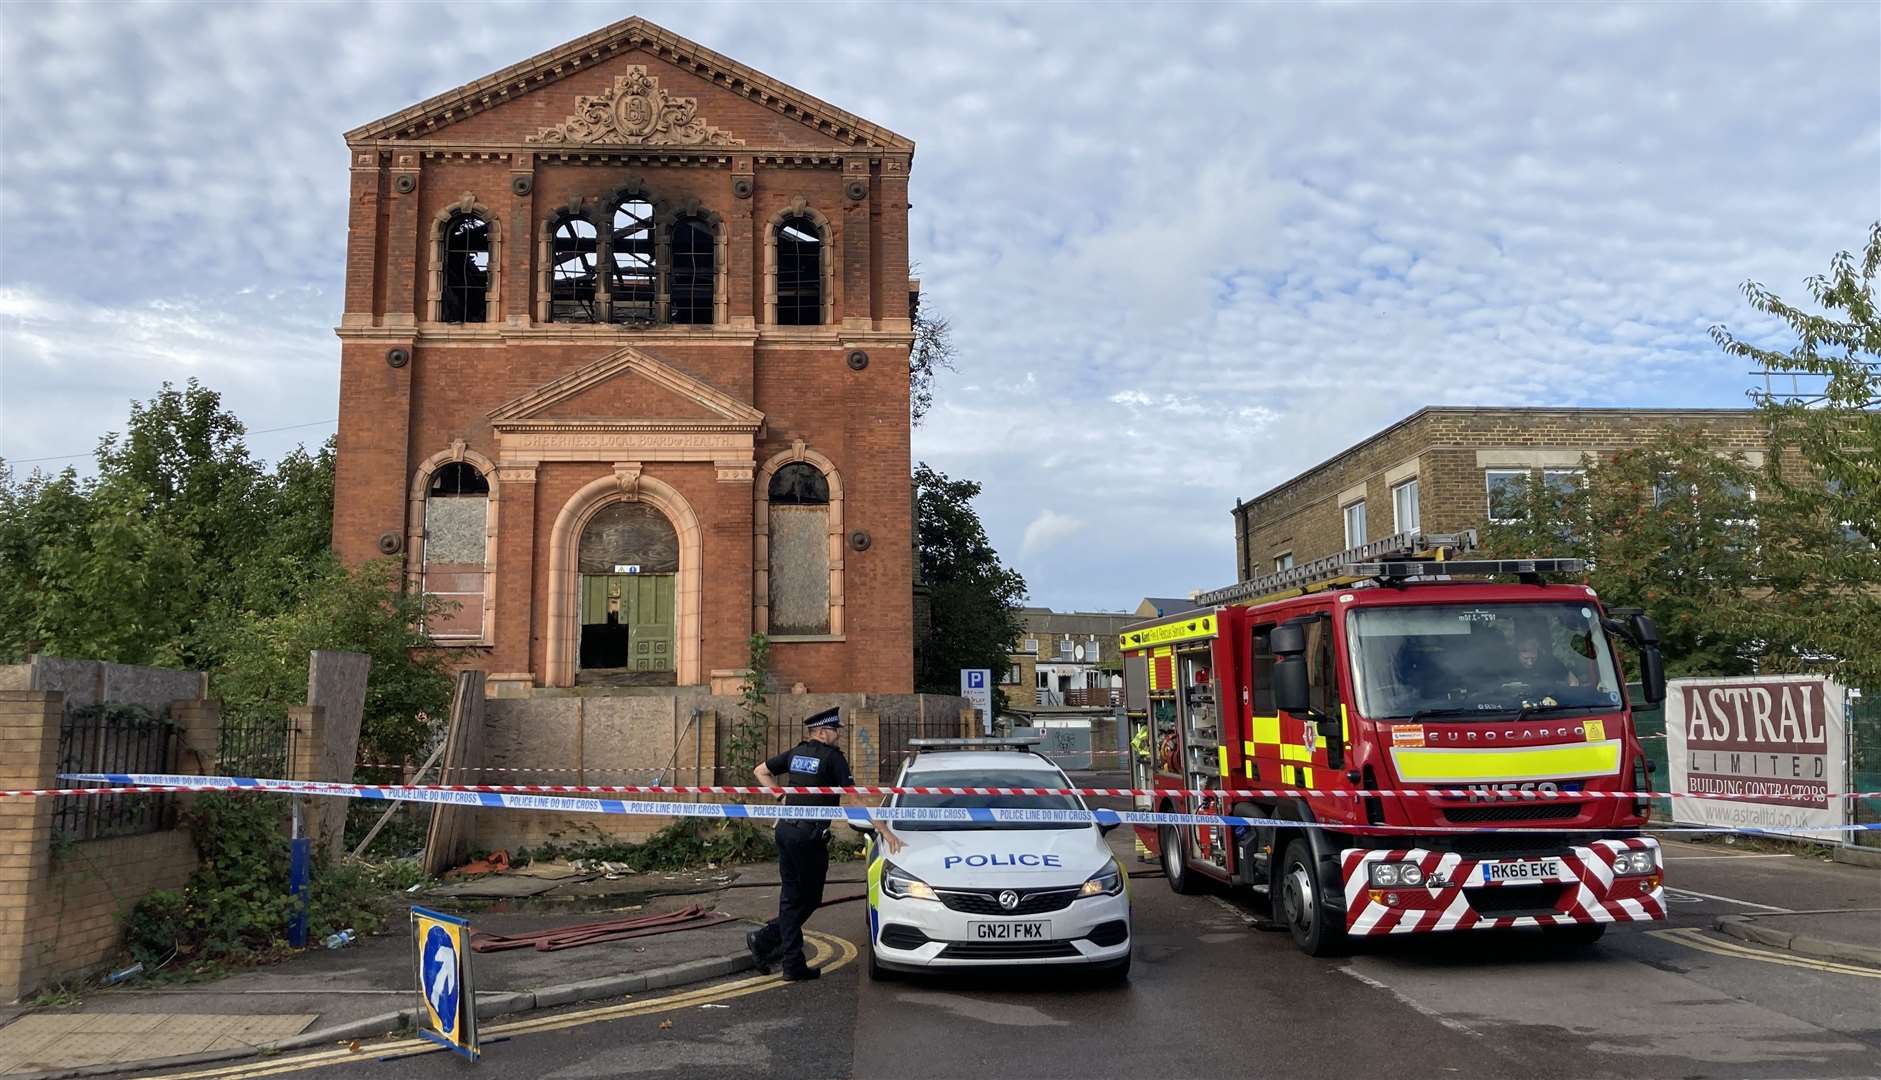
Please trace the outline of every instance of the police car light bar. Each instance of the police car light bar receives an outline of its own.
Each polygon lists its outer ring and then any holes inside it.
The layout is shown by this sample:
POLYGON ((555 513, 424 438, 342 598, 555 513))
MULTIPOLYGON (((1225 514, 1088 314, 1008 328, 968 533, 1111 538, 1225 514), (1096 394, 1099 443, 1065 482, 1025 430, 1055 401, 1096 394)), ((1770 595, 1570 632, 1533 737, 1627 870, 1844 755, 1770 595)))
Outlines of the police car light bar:
POLYGON ((1454 534, 1427 534, 1419 532, 1404 532, 1349 549, 1343 552, 1285 570, 1255 578, 1199 595, 1195 601, 1198 606, 1213 606, 1267 596, 1291 589, 1303 589, 1335 578, 1358 574, 1353 565, 1395 557, 1410 557, 1429 552, 1441 552, 1446 556, 1478 547, 1476 531, 1465 530, 1454 534))
POLYGON ((1043 742, 1042 737, 1036 736, 1020 737, 922 738, 908 740, 907 745, 918 750, 926 749, 979 748, 1030 748, 1043 742))
POLYGON ((1584 571, 1584 561, 1577 558, 1544 558, 1540 559, 1470 560, 1455 560, 1440 562, 1410 561, 1382 561, 1350 564, 1349 570, 1351 574, 1391 581, 1466 575, 1515 575, 1525 578, 1532 578, 1544 574, 1578 574, 1584 571))

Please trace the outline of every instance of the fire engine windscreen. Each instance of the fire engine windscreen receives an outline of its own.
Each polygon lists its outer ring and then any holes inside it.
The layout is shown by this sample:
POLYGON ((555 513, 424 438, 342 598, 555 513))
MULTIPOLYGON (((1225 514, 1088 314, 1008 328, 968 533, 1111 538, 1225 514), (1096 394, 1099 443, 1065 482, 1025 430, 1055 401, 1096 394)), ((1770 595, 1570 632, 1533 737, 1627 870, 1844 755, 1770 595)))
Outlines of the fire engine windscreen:
POLYGON ((1623 693, 1607 640, 1594 606, 1571 603, 1487 603, 1366 607, 1351 611, 1347 621, 1359 712, 1369 718, 1503 719, 1510 713, 1619 708, 1623 693))
MULTIPOLYGON (((954 794, 897 796, 889 805, 899 807, 997 808, 1071 810, 1084 810, 1082 802, 1074 796, 954 794)), ((908 786, 933 787, 1027 787, 1056 786, 1061 782, 1042 770, 983 771, 921 771, 908 773, 903 782, 908 786)), ((892 827, 897 831, 1063 830, 1089 829, 1092 825, 1067 822, 993 822, 919 821, 896 821, 892 827)))

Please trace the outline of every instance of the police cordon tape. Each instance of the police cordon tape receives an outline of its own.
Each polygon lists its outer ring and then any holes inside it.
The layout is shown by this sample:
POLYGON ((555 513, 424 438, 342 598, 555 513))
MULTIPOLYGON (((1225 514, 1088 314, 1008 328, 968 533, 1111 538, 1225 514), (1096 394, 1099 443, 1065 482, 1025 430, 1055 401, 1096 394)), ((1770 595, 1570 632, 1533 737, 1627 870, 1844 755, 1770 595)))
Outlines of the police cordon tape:
MULTIPOLYGON (((60 779, 113 785, 122 790, 247 792, 353 798, 520 810, 719 819, 818 820, 837 822, 915 822, 1112 824, 1194 826, 1324 828, 1357 834, 1516 833, 1612 832, 1611 828, 1542 827, 1349 825, 1233 815, 1041 808, 787 806, 772 804, 670 802, 569 797, 565 795, 489 790, 487 786, 394 786, 262 778, 152 774, 61 774, 60 779)), ((1755 829, 1714 826, 1677 826, 1652 830, 1661 833, 1758 833, 1772 835, 1829 831, 1844 832, 1881 831, 1881 823, 1789 829, 1755 829)), ((1041 794, 1051 789, 900 789, 910 793, 953 794, 1041 794)), ((743 788, 738 792, 834 794, 893 789, 781 788, 743 788)), ((1076 789, 1055 789, 1068 794, 1076 789)))
MULTIPOLYGON (((297 793, 344 795, 358 787, 406 792, 423 790, 483 793, 560 794, 758 795, 981 795, 1217 798, 1226 796, 1279 798, 1403 796, 1533 803, 1594 798, 1639 799, 1673 797, 1676 793, 1533 788, 1517 789, 1491 783, 1473 788, 1373 789, 1228 788, 1212 789, 1071 787, 1067 788, 925 786, 812 786, 664 785, 421 784, 413 785, 361 785, 332 782, 200 776, 193 774, 61 774, 62 779, 117 785, 109 787, 0 790, 0 797, 90 796, 239 789, 280 790, 297 793)), ((1683 797, 1720 800, 1754 800, 1768 797, 1768 793, 1693 793, 1683 797)), ((1831 798, 1881 799, 1881 792, 1828 793, 1831 798)))
MULTIPOLYGON (((1679 793, 1522 788, 1489 782, 1474 788, 1377 789, 1227 788, 1211 789, 1070 787, 1066 788, 860 785, 842 786, 665 785, 449 784, 365 785, 335 782, 165 774, 89 774, 60 774, 61 779, 119 786, 94 788, 0 790, 0 797, 118 794, 153 791, 208 791, 233 789, 289 790, 296 793, 343 795, 356 787, 404 791, 428 790, 506 794, 761 795, 977 795, 1212 798, 1235 797, 1283 798, 1328 797, 1418 797, 1528 803, 1597 798, 1632 799, 1671 798, 1679 793)), ((1730 801, 1768 799, 1769 792, 1745 793, 1690 793, 1679 797, 1730 801)), ((1828 798, 1881 799, 1881 791, 1829 793, 1828 798)))

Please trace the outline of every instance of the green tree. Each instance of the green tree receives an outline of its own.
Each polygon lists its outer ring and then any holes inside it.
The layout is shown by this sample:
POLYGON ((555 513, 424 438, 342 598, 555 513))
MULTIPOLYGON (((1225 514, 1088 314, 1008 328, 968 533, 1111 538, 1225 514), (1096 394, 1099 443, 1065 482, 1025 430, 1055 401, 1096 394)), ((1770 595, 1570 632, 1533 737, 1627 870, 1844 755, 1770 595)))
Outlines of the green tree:
POLYGON ((1015 608, 1026 596, 1025 580, 1018 572, 1002 565, 972 504, 982 487, 971 480, 954 480, 922 463, 914 470, 917 546, 921 578, 930 590, 931 626, 916 641, 916 684, 922 692, 957 694, 961 668, 989 668, 997 680, 1007 668, 1007 656, 1022 627, 1015 608))
POLYGON ((420 629, 426 616, 436 615, 439 600, 399 589, 401 570, 397 560, 382 560, 345 568, 329 555, 323 555, 297 601, 284 611, 268 614, 250 612, 221 626, 214 645, 226 658, 213 677, 228 716, 279 715, 281 709, 305 701, 309 652, 325 649, 365 652, 372 661, 362 722, 361 747, 373 757, 385 761, 407 761, 422 747, 430 731, 417 715, 444 716, 452 686, 447 658, 420 629))
POLYGON ((1747 674, 1768 644, 1758 612, 1766 590, 1760 576, 1757 471, 1697 430, 1668 434, 1648 446, 1585 457, 1579 484, 1557 486, 1534 480, 1519 483, 1497 499, 1496 518, 1481 526, 1485 549, 1502 557, 1549 556, 1578 557, 1588 561, 1587 579, 1606 605, 1640 607, 1658 623, 1668 670, 1675 674, 1747 674))
POLYGON ((75 470, 17 477, 0 461, 0 659, 36 653, 208 669, 231 717, 273 715, 305 700, 307 652, 324 648, 364 651, 373 657, 362 741, 374 756, 400 759, 424 738, 414 717, 420 709, 439 715, 450 691, 442 660, 420 630, 424 599, 403 593, 395 565, 343 570, 329 554, 334 465, 332 440, 315 452, 297 448, 268 469, 251 459, 243 439, 245 428, 213 391, 192 380, 182 390, 166 384, 147 402, 133 402, 125 433, 100 440, 95 476, 82 479, 75 470))
POLYGON ((1762 396, 1760 405, 1782 454, 1770 454, 1759 493, 1765 569, 1771 592, 1762 614, 1763 632, 1777 645, 1767 657, 1772 668, 1827 671, 1852 686, 1881 687, 1881 401, 1881 315, 1877 314, 1873 284, 1881 264, 1881 222, 1876 222, 1859 256, 1843 251, 1832 257, 1829 273, 1810 278, 1806 286, 1821 312, 1810 312, 1782 300, 1758 282, 1745 282, 1743 292, 1752 309, 1785 323, 1796 342, 1787 349, 1768 348, 1740 339, 1720 325, 1711 332, 1726 354, 1764 371, 1794 375, 1808 393, 1762 396))

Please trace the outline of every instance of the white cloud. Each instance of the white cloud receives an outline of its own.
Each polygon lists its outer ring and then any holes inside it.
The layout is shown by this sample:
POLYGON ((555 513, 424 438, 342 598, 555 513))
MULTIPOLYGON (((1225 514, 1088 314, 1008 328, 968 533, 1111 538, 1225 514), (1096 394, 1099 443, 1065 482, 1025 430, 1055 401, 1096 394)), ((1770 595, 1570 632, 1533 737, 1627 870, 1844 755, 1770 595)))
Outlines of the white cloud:
POLYGON ((1080 534, 1087 527, 1081 519, 1045 508, 1025 527, 1021 547, 1022 552, 1028 556, 1040 554, 1058 546, 1080 534))
MULTIPOLYGON (((863 5, 806 9, 845 28, 817 50, 779 33, 773 5, 652 3, 637 9, 656 22, 918 140, 910 240, 928 305, 954 322, 960 372, 944 375, 915 456, 986 486, 979 505, 994 541, 1027 576, 1034 600, 1062 607, 1127 606, 1142 594, 1177 595, 1233 577, 1229 507, 1425 404, 1739 405, 1746 379, 1705 337, 1714 321, 1759 338, 1778 328, 1747 310, 1736 286, 1752 277, 1789 296, 1881 214, 1881 101, 1871 78, 1881 10, 1871 5, 1281 6, 863 5), (1077 543, 1027 543, 1045 505, 1086 523, 1077 543)), ((257 429, 326 418, 335 410, 347 179, 341 132, 618 19, 616 6, 487 4, 466 24, 449 5, 389 5, 117 6, 0 6, 0 452, 20 458, 82 450, 160 382, 200 374, 257 429)))

